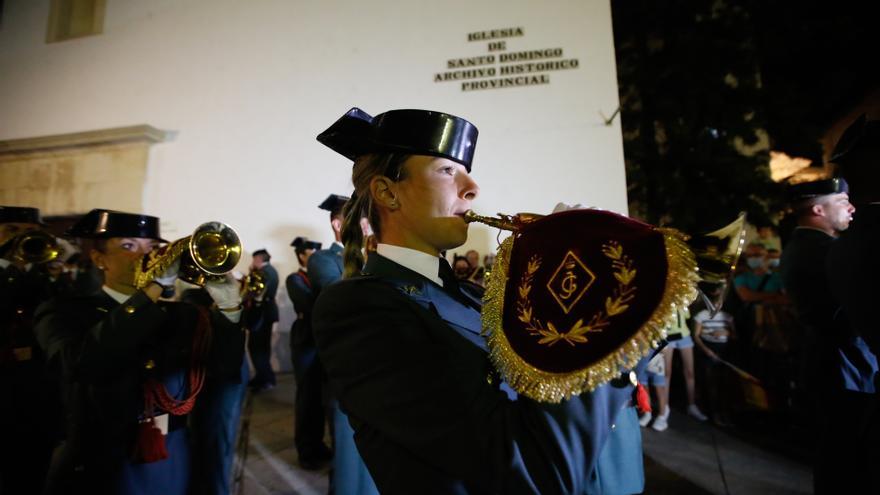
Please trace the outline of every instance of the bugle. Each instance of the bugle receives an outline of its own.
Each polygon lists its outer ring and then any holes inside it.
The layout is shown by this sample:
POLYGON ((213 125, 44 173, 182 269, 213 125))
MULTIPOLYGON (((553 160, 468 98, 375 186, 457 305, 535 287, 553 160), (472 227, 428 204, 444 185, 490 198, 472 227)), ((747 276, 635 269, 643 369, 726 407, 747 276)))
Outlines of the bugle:
POLYGON ((25 264, 30 263, 38 264, 45 263, 55 260, 63 253, 63 249, 59 244, 57 239, 52 235, 40 230, 34 230, 22 233, 10 239, 0 247, 0 252, 5 256, 12 261, 25 264))
POLYGON ((179 259, 180 260, 179 279, 203 287, 210 279, 222 279, 224 275, 234 269, 241 257, 242 246, 238 235, 231 227, 220 222, 208 222, 201 225, 190 235, 158 248, 143 256, 137 266, 135 276, 135 287, 142 288, 161 275, 179 259))

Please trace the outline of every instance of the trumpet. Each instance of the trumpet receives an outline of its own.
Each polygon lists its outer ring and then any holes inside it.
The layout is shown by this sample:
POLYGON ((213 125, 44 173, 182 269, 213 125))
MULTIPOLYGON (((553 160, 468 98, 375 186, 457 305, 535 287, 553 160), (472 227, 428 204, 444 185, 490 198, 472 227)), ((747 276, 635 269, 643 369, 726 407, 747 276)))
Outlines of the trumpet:
POLYGON ((58 243, 57 239, 52 235, 40 230, 33 230, 18 235, 9 240, 0 247, 0 252, 9 257, 12 261, 25 264, 29 263, 40 264, 49 262, 54 260, 61 256, 63 249, 58 243))
POLYGON ((142 288, 166 271, 176 260, 180 259, 179 279, 203 287, 208 281, 221 279, 236 266, 241 256, 242 246, 238 235, 231 227, 220 222, 208 222, 201 225, 189 236, 184 237, 144 255, 136 266, 135 287, 142 288))
POLYGON ((256 298, 263 294, 266 288, 265 277, 261 270, 253 270, 250 274, 246 276, 242 288, 243 296, 251 298, 256 298))

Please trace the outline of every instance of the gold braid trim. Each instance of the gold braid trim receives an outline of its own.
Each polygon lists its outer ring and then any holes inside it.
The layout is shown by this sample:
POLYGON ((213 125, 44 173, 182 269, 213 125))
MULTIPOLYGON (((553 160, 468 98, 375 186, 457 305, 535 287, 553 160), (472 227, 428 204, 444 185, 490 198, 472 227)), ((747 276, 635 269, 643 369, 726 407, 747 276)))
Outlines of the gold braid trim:
POLYGON ((656 229, 663 235, 668 269, 664 292, 659 304, 650 317, 634 335, 620 347, 590 366, 573 372, 553 373, 540 370, 527 363, 513 351, 502 327, 504 308, 504 292, 508 280, 510 257, 515 235, 511 236, 503 242, 499 248, 492 275, 488 281, 483 301, 482 320, 483 333, 486 334, 492 363, 503 379, 517 392, 537 401, 556 403, 585 392, 589 392, 619 376, 623 370, 632 368, 666 337, 666 330, 672 322, 679 308, 688 306, 697 296, 698 269, 694 256, 686 244, 684 235, 675 229, 656 229))

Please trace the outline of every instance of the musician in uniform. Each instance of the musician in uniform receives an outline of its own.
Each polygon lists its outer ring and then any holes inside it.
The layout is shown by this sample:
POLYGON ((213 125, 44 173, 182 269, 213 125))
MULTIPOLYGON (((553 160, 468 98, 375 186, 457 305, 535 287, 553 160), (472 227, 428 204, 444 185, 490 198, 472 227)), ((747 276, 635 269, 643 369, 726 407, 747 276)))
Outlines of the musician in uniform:
POLYGON ((0 450, 0 493, 38 493, 41 489, 54 445, 59 440, 61 417, 58 413, 57 390, 45 372, 43 356, 34 338, 32 317, 35 308, 49 296, 49 278, 41 275, 40 266, 20 257, 15 251, 21 235, 40 230, 43 226, 38 209, 29 207, 0 206, 0 422, 5 428, 4 448, 0 450))
POLYGON ((312 287, 316 297, 323 288, 341 279, 343 271, 342 257, 343 247, 341 242, 342 210, 349 197, 335 194, 330 194, 318 207, 323 210, 329 212, 330 224, 334 234, 334 241, 329 248, 317 250, 309 259, 308 266, 312 287))
POLYGON ((326 420, 323 393, 324 373, 317 356, 311 324, 311 316, 314 303, 314 296, 308 270, 308 261, 314 252, 321 249, 322 244, 303 237, 296 237, 292 243, 300 268, 286 278, 286 288, 296 313, 296 318, 292 326, 290 336, 291 357, 296 383, 294 439, 300 464, 303 468, 311 470, 320 468, 332 459, 332 453, 323 440, 326 420))
POLYGON ((515 393, 492 369, 480 323, 481 302, 460 289, 450 266, 439 254, 464 244, 468 228, 463 216, 480 190, 469 174, 478 130, 466 120, 443 113, 417 110, 389 111, 374 118, 355 107, 323 133, 317 139, 354 162, 352 174, 355 190, 346 209, 342 233, 346 279, 324 289, 316 302, 313 321, 319 353, 341 405, 354 428, 358 448, 382 493, 638 493, 643 489, 639 427, 630 403, 633 386, 629 380, 615 381, 557 404, 539 403, 515 393), (378 248, 363 267, 361 218, 366 216, 378 240, 378 248), (597 472, 601 456, 614 471, 597 472), (613 434, 628 424, 626 436, 613 434))
MULTIPOLYGON (((377 492, 375 485, 355 445, 354 438, 354 431, 331 390, 329 403, 331 429, 334 445, 329 487, 329 494, 371 495, 377 492)), ((343 256, 344 247, 342 241, 343 209, 349 198, 345 196, 331 194, 317 207, 329 212, 330 223, 334 234, 334 241, 330 248, 314 251, 308 262, 308 271, 314 296, 316 300, 323 291, 340 280, 343 274, 343 256)), ((365 234, 363 219, 358 219, 358 227, 365 234)))
POLYGON ((814 486, 817 494, 836 490, 837 483, 849 472, 847 453, 852 451, 847 445, 852 438, 848 431, 847 418, 860 401, 860 390, 865 384, 857 367, 852 367, 851 359, 863 360, 867 349, 860 339, 850 338, 835 325, 834 316, 840 308, 831 291, 825 268, 829 250, 839 235, 848 228, 855 209, 849 201, 849 185, 842 177, 791 185, 788 192, 797 225, 782 253, 780 272, 785 290, 793 303, 802 329, 801 373, 804 386, 813 403, 817 430, 817 456, 814 463, 814 486))
POLYGON ((207 281, 205 288, 215 303, 210 310, 189 304, 160 301, 176 281, 181 260, 159 258, 155 277, 141 288, 134 281, 141 258, 165 241, 160 237, 158 217, 96 209, 81 218, 67 234, 93 241, 90 256, 104 275, 104 284, 98 293, 52 300, 40 306, 35 317, 36 333, 49 367, 61 381, 64 391, 67 426, 65 445, 53 460, 48 493, 188 494, 190 489, 191 466, 188 418, 207 376, 219 380, 238 381, 243 355, 243 332, 240 325, 241 301, 238 285, 229 274, 221 281, 207 281))
MULTIPOLYGON (((854 401, 861 409, 855 409, 845 418, 847 433, 853 441, 845 457, 851 461, 845 481, 864 493, 880 493, 880 485, 875 469, 880 461, 880 397, 877 392, 878 378, 877 358, 880 354, 880 325, 875 314, 877 303, 877 282, 880 278, 880 169, 880 120, 867 120, 863 115, 853 123, 842 136, 830 159, 838 166, 838 173, 851 184, 851 198, 858 208, 850 226, 830 248, 826 268, 832 292, 842 309, 835 317, 837 330, 853 341, 862 340, 868 347, 848 361, 857 372, 849 373, 860 386, 847 386, 848 395, 857 397, 854 401)), ((846 491, 840 482, 835 489, 840 492, 846 491)))
POLYGON ((262 279, 264 286, 263 291, 258 294, 251 294, 246 304, 246 324, 249 331, 248 348, 256 373, 250 384, 251 389, 255 391, 261 391, 273 388, 276 384, 276 377, 271 365, 272 345, 272 333, 274 325, 279 319, 277 304, 275 300, 279 283, 278 271, 270 264, 271 256, 266 249, 259 249, 253 253, 252 258, 251 273, 258 272, 262 279))

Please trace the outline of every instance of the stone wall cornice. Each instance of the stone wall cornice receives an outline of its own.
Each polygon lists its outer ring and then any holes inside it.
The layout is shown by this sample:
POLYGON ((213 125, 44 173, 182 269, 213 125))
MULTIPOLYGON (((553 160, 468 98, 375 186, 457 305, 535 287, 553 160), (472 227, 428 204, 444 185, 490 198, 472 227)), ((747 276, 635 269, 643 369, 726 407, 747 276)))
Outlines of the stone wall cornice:
POLYGON ((0 155, 50 151, 93 146, 141 142, 151 144, 167 141, 173 136, 172 132, 164 131, 146 124, 64 134, 9 140, 0 140, 0 155))

